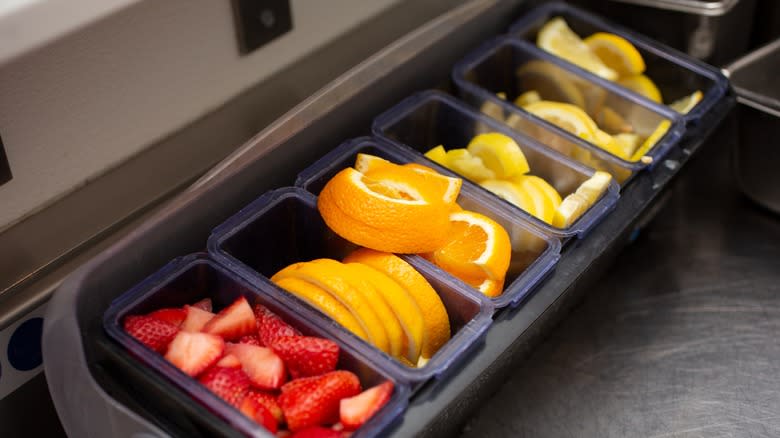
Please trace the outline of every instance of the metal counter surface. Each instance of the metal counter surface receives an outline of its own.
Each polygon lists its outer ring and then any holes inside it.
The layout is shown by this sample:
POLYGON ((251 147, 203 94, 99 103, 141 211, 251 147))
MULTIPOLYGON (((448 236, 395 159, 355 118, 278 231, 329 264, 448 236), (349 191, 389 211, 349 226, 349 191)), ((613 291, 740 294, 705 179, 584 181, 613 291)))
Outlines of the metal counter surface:
POLYGON ((780 219, 748 202, 738 191, 728 164, 734 131, 727 132, 718 143, 705 148, 676 183, 670 198, 654 220, 586 295, 584 299, 519 366, 498 392, 482 406, 463 430, 462 438, 490 436, 535 437, 780 437, 780 219))

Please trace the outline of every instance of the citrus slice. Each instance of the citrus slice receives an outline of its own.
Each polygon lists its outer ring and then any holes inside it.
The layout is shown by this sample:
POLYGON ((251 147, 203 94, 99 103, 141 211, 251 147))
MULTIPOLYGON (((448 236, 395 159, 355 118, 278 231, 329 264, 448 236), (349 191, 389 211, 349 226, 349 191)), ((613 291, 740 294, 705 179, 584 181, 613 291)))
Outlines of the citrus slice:
POLYGON ((584 39, 584 42, 597 57, 608 67, 613 70, 620 76, 628 76, 642 74, 645 70, 645 63, 639 51, 627 40, 617 35, 603 32, 597 32, 584 39))
POLYGON ((594 204, 608 188, 612 180, 612 175, 606 172, 600 171, 595 171, 593 175, 579 186, 575 192, 575 193, 579 194, 588 201, 590 205, 594 204))
POLYGON ((570 226, 589 208, 590 204, 586 198, 575 192, 564 198, 561 204, 556 211, 553 221, 553 226, 560 228, 567 228, 570 226))
POLYGON ((478 290, 485 295, 492 298, 499 296, 503 292, 504 284, 504 280, 499 280, 485 279, 481 278, 481 279, 472 280, 468 279, 465 280, 466 283, 478 290))
POLYGON ((637 161, 639 160, 652 149, 655 145, 668 131, 671 126, 671 122, 668 120, 663 120, 652 133, 635 152, 631 157, 631 161, 637 161))
POLYGON ((657 103, 662 103, 662 97, 660 91, 651 79, 644 75, 639 75, 623 77, 618 80, 618 84, 619 84, 657 103))
POLYGON ((424 277, 405 261, 395 255, 366 248, 359 248, 343 259, 347 263, 358 262, 372 267, 386 274, 405 289, 412 296, 423 315, 423 319, 425 326, 425 334, 417 366, 423 366, 450 338, 450 326, 448 314, 441 299, 437 293, 424 277))
MULTIPOLYGON (((496 120, 503 121, 504 112, 500 105, 491 100, 488 99, 481 105, 480 110, 483 113, 496 120)), ((506 100, 506 94, 503 92, 499 92, 495 95, 502 100, 506 100)))
POLYGON ((321 268, 333 276, 342 279, 362 294, 372 308, 383 325, 388 338, 389 346, 389 354, 394 357, 405 356, 404 345, 406 344, 404 332, 395 313, 385 299, 384 295, 377 290, 373 283, 366 278, 365 273, 353 264, 345 264, 339 261, 331 259, 317 259, 309 263, 321 268))
POLYGON ((669 106, 676 111, 682 114, 687 114, 691 110, 703 99, 703 94, 699 89, 692 94, 675 101, 669 106))
POLYGON ((493 132, 476 135, 472 140, 467 147, 468 152, 482 160, 483 164, 492 171, 496 178, 502 179, 527 173, 530 169, 527 161, 522 151, 516 142, 510 137, 504 134, 493 132))
POLYGON ((639 146, 641 142, 639 135, 631 133, 621 133, 613 136, 614 139, 620 146, 622 153, 621 157, 628 158, 632 156, 639 146))
POLYGON ((633 132, 633 126, 619 114, 609 106, 603 106, 598 114, 598 116, 595 120, 599 126, 609 133, 629 133, 633 132))
POLYGON ((546 101, 540 101, 526 106, 524 109, 533 114, 561 128, 570 132, 587 141, 594 142, 596 138, 596 133, 599 129, 595 122, 580 108, 570 104, 546 101))
POLYGON ((535 207, 536 205, 532 197, 526 191, 521 189, 519 185, 509 181, 503 180, 486 180, 479 185, 501 198, 529 213, 530 214, 535 215, 535 207))
POLYGON ((531 90, 523 94, 529 102, 521 104, 518 97, 515 101, 516 105, 521 106, 533 102, 535 97, 539 97, 535 101, 548 100, 569 103, 579 107, 584 107, 586 103, 585 98, 580 90, 571 79, 570 75, 554 64, 543 60, 531 60, 520 66, 516 71, 518 82, 518 90, 531 90))
POLYGON ((547 197, 553 204, 555 209, 559 206, 562 201, 561 197, 557 190, 550 184, 545 180, 537 176, 533 175, 523 175, 520 179, 525 183, 531 183, 537 186, 547 197))
POLYGON ((605 65, 597 55, 593 53, 588 45, 575 33, 571 30, 563 18, 557 17, 547 22, 539 32, 537 39, 537 45, 541 48, 574 64, 597 75, 609 80, 614 80, 618 78, 617 72, 605 65))
POLYGON ((448 165, 447 160, 447 153, 442 145, 438 145, 428 151, 424 154, 427 158, 445 167, 449 166, 448 165))
POLYGON ((330 317, 345 328, 359 337, 368 341, 368 336, 358 320, 348 309, 329 293, 319 287, 298 278, 288 277, 276 281, 276 284, 283 289, 302 299, 325 314, 330 317))
POLYGON ((561 201, 560 195, 545 181, 540 178, 533 179, 523 176, 519 181, 520 189, 526 191, 532 198, 534 202, 534 216, 547 223, 551 224, 557 207, 561 201))
POLYGON ((479 182, 488 179, 495 178, 495 174, 491 169, 487 168, 481 159, 472 155, 467 149, 452 149, 447 152, 448 168, 453 171, 474 182, 479 182))
POLYGON ((541 101, 542 99, 539 93, 535 90, 531 90, 523 93, 515 99, 514 104, 521 107, 535 102, 541 101))
POLYGON ((383 323, 379 318, 373 308, 372 304, 367 301, 363 294, 356 290, 344 279, 334 275, 321 265, 317 265, 310 262, 300 262, 289 265, 272 276, 271 280, 276 283, 286 278, 298 278, 314 285, 324 290, 330 294, 349 310, 358 321, 368 337, 369 342, 381 350, 389 353, 389 339, 383 323))
POLYGON ((441 202, 430 202, 426 200, 420 190, 408 183, 379 181, 366 177, 355 169, 348 168, 341 171, 330 180, 322 190, 318 199, 318 209, 326 224, 340 236, 356 244, 384 251, 402 253, 416 253, 434 250, 446 242, 449 232, 448 209, 442 208, 441 202))
POLYGON ((511 243, 507 232, 501 225, 488 217, 478 213, 464 210, 465 211, 450 213, 450 219, 452 223, 450 240, 443 246, 425 257, 431 260, 438 266, 453 275, 461 279, 474 278, 486 278, 498 281, 505 277, 511 256, 511 243))
POLYGON ((408 291, 382 272, 370 266, 360 263, 348 263, 345 265, 352 269, 374 286, 375 290, 379 292, 388 306, 394 313, 404 332, 404 348, 401 355, 413 363, 417 363, 424 340, 425 330, 422 312, 408 291))
POLYGON ((356 159, 355 169, 370 179, 391 185, 402 184, 408 184, 416 188, 428 202, 442 202, 449 204, 454 203, 459 194, 462 183, 461 179, 442 175, 429 168, 422 165, 411 166, 399 165, 372 155, 359 153, 356 159))

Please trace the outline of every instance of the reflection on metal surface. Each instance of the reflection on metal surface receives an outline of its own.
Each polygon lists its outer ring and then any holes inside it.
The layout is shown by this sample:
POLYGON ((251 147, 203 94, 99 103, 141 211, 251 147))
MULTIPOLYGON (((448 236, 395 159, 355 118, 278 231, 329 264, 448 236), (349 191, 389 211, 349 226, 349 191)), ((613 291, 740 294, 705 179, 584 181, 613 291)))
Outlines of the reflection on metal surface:
POLYGON ((698 15, 711 16, 719 16, 729 12, 740 0, 646 0, 612 0, 614 1, 652 7, 698 15))

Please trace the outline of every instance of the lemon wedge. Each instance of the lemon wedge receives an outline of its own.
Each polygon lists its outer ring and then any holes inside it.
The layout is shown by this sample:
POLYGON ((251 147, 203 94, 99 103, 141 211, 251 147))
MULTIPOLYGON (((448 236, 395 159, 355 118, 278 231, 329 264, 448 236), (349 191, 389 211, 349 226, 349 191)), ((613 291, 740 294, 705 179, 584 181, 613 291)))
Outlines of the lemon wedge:
POLYGON ((645 63, 639 51, 627 40, 617 35, 603 32, 598 32, 584 39, 584 42, 597 57, 609 68, 613 70, 620 76, 631 76, 640 74, 645 71, 645 63))
POLYGON ((447 168, 447 153, 442 145, 438 145, 425 153, 424 155, 431 160, 447 168))
POLYGON ((545 101, 540 101, 528 105, 524 107, 525 110, 543 119, 588 141, 592 142, 596 141, 596 133, 599 129, 595 122, 579 107, 569 104, 557 102, 545 101))
POLYGON ((528 178, 522 178, 520 181, 520 189, 530 195, 534 202, 533 215, 539 219, 551 225, 556 210, 556 206, 553 201, 537 183, 528 178))
POLYGON ((553 221, 553 226, 560 228, 567 228, 570 226, 589 208, 590 204, 584 196, 575 192, 567 196, 556 210, 553 221))
POLYGON ((663 120, 653 132, 643 143, 635 152, 631 157, 631 161, 638 161, 667 133, 672 123, 668 120, 663 120))
POLYGON ((676 111, 682 114, 687 114, 691 110, 703 99, 703 94, 699 89, 690 95, 680 99, 674 102, 669 106, 676 111))
POLYGON ((557 66, 548 61, 540 60, 533 60, 525 63, 517 69, 516 73, 518 81, 518 90, 532 91, 536 91, 540 100, 549 100, 573 104, 580 107, 584 107, 586 103, 585 98, 580 90, 572 80, 570 75, 557 66))
MULTIPOLYGON (((483 114, 487 115, 492 118, 500 121, 504 121, 504 113, 502 108, 498 104, 491 100, 487 100, 481 105, 480 110, 483 114)), ((503 92, 499 92, 495 95, 502 100, 506 100, 506 94, 503 92)))
POLYGON ((557 190, 550 184, 545 180, 540 177, 533 175, 524 175, 520 177, 524 184, 532 184, 539 188, 552 203, 555 210, 563 200, 557 190))
POLYGON ((447 152, 447 158, 448 168, 453 171, 460 174, 466 178, 475 182, 479 182, 485 180, 495 178, 495 173, 485 165, 481 159, 472 155, 467 149, 452 149, 447 152))
POLYGON ((632 156, 639 146, 641 142, 640 138, 637 134, 629 133, 621 133, 613 136, 614 139, 620 147, 624 157, 628 158, 632 156))
POLYGON ((659 90, 653 81, 643 74, 624 77, 618 80, 618 84, 619 84, 657 103, 662 103, 662 97, 659 90))
POLYGON ((589 205, 591 205, 595 203, 607 189, 612 179, 612 175, 602 171, 596 171, 590 178, 582 183, 578 188, 575 193, 580 195, 588 201, 589 205))
POLYGON ((536 203, 531 195, 517 184, 504 180, 499 180, 491 179, 480 183, 481 186, 503 199, 531 214, 536 216, 536 203))
POLYGON ((599 76, 609 80, 616 80, 619 74, 614 70, 605 65, 599 57, 591 51, 590 47, 575 33, 571 30, 565 20, 560 17, 556 17, 546 23, 539 33, 537 39, 537 45, 541 48, 551 53, 577 65, 599 76))
POLYGON ((501 179, 524 174, 530 170, 529 165, 522 151, 516 142, 509 136, 499 133, 492 132, 478 135, 473 138, 467 147, 467 149, 472 156, 478 157, 487 168, 492 171, 496 178, 501 179))

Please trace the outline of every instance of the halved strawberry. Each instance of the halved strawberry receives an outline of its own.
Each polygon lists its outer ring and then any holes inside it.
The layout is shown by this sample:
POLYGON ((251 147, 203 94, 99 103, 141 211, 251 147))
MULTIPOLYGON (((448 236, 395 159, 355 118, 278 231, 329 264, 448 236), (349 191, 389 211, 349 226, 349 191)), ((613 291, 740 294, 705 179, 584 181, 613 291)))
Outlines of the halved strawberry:
POLYGON ((254 334, 257 328, 254 315, 252 309, 244 296, 242 296, 234 301, 231 305, 223 309, 210 321, 203 327, 202 331, 208 333, 219 335, 223 337, 226 341, 236 340, 246 335, 254 334))
POLYGON ((205 298, 193 304, 192 303, 192 307, 196 307, 209 312, 213 312, 212 303, 212 302, 210 298, 205 298))
POLYGON ((341 438, 341 433, 332 429, 318 426, 304 429, 294 433, 288 438, 341 438))
POLYGON ((242 364, 242 368, 250 378, 254 386, 263 389, 277 389, 284 383, 286 375, 284 363, 271 349, 247 344, 232 344, 228 343, 226 349, 227 353, 235 355, 242 364))
POLYGON ((315 337, 297 336, 285 336, 276 338, 270 346, 282 359, 293 378, 315 376, 335 370, 339 354, 339 348, 337 344, 329 340, 315 337))
POLYGON ((258 336, 262 344, 266 346, 271 345, 272 341, 278 337, 285 336, 297 336, 302 334, 286 323, 277 315, 265 307, 258 303, 253 309, 256 320, 258 332, 258 336))
POLYGON ((260 341, 257 335, 247 335, 242 337, 236 342, 242 344, 246 344, 258 346, 263 346, 260 341))
POLYGON ((218 336, 204 333, 194 332, 180 331, 169 345, 165 358, 185 373, 191 376, 195 376, 203 372, 216 362, 222 355, 225 349, 225 344, 222 338, 218 336))
POLYGON ((252 419, 272 433, 276 433, 278 429, 278 421, 271 412, 271 411, 255 399, 247 396, 243 398, 240 408, 241 412, 248 417, 252 419))
POLYGON ((148 316, 141 316, 133 315, 125 318, 124 323, 124 330, 129 334, 148 347, 160 353, 164 353, 171 342, 180 330, 176 326, 167 322, 148 316))
POLYGON ((230 404, 237 408, 241 408, 241 403, 250 385, 249 377, 240 369, 215 366, 207 370, 199 379, 201 383, 218 396, 230 404))
POLYGON ((340 402, 340 421, 346 429, 354 430, 360 427, 367 421, 388 402, 393 392, 393 382, 387 381, 383 383, 366 390, 359 394, 353 397, 342 399, 340 402))
POLYGON ((213 313, 194 306, 185 306, 184 310, 186 311, 186 317, 181 326, 181 330, 185 331, 196 332, 201 331, 206 324, 216 316, 213 313))
POLYGON ((339 401, 344 398, 351 397, 360 393, 361 389, 359 379, 352 372, 340 370, 331 372, 320 376, 307 378, 305 383, 296 385, 282 392, 278 400, 290 430, 294 432, 313 426, 332 424, 339 420, 339 401))
POLYGON ((227 354, 218 361, 215 366, 219 367, 234 368, 242 368, 242 364, 236 356, 231 354, 227 354))
POLYGON ((152 312, 147 315, 148 316, 167 322, 177 327, 179 327, 186 317, 187 313, 185 309, 181 308, 163 308, 152 312))
POLYGON ((277 396, 272 393, 253 389, 250 389, 246 395, 247 398, 252 398, 259 403, 268 409, 278 422, 283 422, 283 412, 277 401, 277 396))

